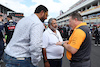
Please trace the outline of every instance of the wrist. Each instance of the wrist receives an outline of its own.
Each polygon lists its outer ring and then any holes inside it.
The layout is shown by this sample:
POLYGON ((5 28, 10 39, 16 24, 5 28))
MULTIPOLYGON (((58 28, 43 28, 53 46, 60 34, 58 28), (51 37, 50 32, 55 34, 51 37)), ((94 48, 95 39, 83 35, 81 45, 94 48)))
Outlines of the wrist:
POLYGON ((44 63, 48 62, 48 60, 45 60, 44 63))
POLYGON ((63 44, 66 42, 62 42, 62 47, 63 45, 63 44))

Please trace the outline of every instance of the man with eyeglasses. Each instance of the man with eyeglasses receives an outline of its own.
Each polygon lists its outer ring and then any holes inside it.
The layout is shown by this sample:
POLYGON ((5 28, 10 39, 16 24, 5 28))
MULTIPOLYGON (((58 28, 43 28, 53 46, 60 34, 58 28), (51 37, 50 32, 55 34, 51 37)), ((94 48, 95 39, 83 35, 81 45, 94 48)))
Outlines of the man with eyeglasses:
POLYGON ((12 38, 8 44, 5 50, 4 59, 5 59, 6 67, 36 67, 38 66, 38 62, 41 60, 42 52, 42 43, 43 45, 42 41, 43 43, 42 39, 44 27, 43 23, 46 18, 47 20, 48 13, 48 9, 43 5, 38 5, 40 6, 36 7, 34 14, 30 15, 32 16, 22 18, 17 24, 12 38))
POLYGON ((59 31, 57 30, 58 26, 55 18, 50 18, 48 22, 48 24, 49 28, 45 30, 45 32, 43 34, 43 47, 42 45, 43 51, 43 55, 44 63, 44 67, 61 67, 62 65, 62 59, 64 51, 64 47, 57 45, 55 44, 58 42, 62 42, 63 41, 59 31))

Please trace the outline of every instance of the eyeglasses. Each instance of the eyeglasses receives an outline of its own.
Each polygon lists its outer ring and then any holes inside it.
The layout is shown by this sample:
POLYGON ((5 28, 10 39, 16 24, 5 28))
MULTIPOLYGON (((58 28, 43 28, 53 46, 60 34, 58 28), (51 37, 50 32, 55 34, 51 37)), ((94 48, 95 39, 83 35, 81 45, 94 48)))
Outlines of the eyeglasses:
POLYGON ((50 15, 46 14, 46 18, 47 17, 50 15))
POLYGON ((49 16, 45 11, 44 13, 46 16, 47 18, 49 16))
POLYGON ((56 23, 50 23, 53 24, 58 24, 56 23))

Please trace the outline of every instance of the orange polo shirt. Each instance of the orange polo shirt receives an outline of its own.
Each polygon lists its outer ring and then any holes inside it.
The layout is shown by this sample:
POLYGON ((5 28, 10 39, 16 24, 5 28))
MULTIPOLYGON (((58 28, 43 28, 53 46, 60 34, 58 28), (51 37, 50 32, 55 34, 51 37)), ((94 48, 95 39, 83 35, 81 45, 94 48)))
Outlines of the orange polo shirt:
MULTIPOLYGON (((73 32, 69 39, 69 43, 67 43, 71 45, 69 46, 72 46, 74 48, 79 49, 83 41, 84 41, 86 37, 86 33, 82 30, 80 29, 76 29, 79 28, 81 26, 88 25, 85 23, 86 22, 82 23, 77 26, 76 27, 73 32)), ((66 55, 69 60, 71 60, 72 56, 72 55, 68 50, 66 54, 66 55)))

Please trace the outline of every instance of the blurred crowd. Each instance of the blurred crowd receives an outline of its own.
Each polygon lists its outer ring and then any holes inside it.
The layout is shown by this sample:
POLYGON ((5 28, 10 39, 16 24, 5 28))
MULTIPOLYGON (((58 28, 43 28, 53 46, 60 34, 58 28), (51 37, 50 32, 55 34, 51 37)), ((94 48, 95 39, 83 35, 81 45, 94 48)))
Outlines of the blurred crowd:
POLYGON ((15 27, 17 23, 13 20, 11 15, 6 16, 6 17, 5 19, 5 15, 2 15, 1 13, 0 18, 0 62, 2 62, 2 58, 1 60, 3 52, 5 47, 9 42, 12 37, 15 27))

